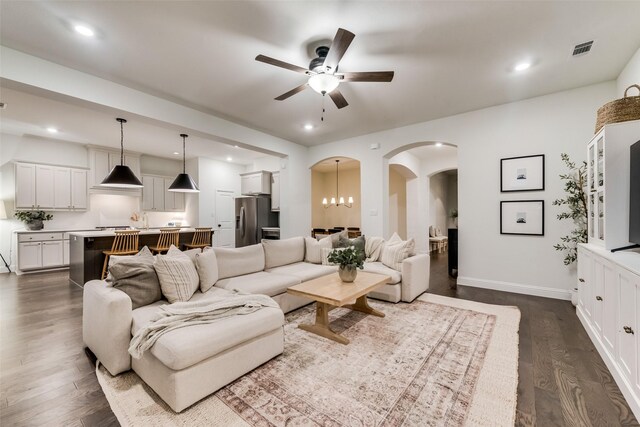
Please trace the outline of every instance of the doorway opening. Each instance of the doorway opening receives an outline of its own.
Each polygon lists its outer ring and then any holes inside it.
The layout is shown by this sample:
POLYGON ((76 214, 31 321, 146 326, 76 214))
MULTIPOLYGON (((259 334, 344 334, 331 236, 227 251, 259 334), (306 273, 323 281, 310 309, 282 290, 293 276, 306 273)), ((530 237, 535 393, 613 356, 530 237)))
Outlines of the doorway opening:
POLYGON ((339 230, 350 229, 355 232, 359 232, 361 224, 361 191, 360 162, 356 159, 344 157, 331 157, 317 163, 311 167, 311 188, 312 226, 311 235, 330 233, 339 230))

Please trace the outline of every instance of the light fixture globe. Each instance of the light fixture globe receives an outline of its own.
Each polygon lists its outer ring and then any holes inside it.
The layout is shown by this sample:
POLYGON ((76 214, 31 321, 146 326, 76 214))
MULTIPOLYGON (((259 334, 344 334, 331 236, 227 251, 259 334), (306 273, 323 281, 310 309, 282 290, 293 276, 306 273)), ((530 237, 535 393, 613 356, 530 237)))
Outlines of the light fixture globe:
POLYGON ((309 86, 315 91, 320 94, 324 94, 329 93, 336 89, 340 83, 340 79, 334 75, 330 74, 320 73, 321 74, 316 74, 310 77, 308 81, 309 86))

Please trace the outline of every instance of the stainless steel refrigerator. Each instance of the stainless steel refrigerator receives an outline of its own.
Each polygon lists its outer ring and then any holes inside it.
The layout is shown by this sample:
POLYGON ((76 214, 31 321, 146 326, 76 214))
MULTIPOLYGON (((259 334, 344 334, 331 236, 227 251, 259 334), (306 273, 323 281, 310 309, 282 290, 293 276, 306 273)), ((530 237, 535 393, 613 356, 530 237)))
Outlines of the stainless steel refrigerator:
POLYGON ((270 197, 259 197, 249 196, 247 197, 239 197, 235 199, 235 208, 236 224, 235 228, 236 234, 236 247, 242 247, 254 244, 259 243, 261 239, 263 227, 278 227, 278 214, 271 211, 271 201, 270 197))

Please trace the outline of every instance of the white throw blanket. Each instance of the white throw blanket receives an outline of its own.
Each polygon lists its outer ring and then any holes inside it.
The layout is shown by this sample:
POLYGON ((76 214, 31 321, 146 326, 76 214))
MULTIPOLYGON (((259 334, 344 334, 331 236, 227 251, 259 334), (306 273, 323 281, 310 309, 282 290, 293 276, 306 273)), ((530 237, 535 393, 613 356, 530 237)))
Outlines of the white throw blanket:
POLYGON ((370 237, 365 239, 365 250, 366 262, 373 262, 377 261, 380 257, 382 249, 386 241, 381 237, 370 237))
POLYGON ((139 330, 135 334, 131 341, 128 352, 132 357, 137 359, 141 358, 144 352, 152 347, 161 336, 176 329, 196 325, 212 323, 220 319, 237 315, 243 315, 252 313, 264 307, 279 308, 278 304, 266 295, 237 294, 237 293, 232 295, 192 302, 182 302, 161 306, 157 315, 139 330))

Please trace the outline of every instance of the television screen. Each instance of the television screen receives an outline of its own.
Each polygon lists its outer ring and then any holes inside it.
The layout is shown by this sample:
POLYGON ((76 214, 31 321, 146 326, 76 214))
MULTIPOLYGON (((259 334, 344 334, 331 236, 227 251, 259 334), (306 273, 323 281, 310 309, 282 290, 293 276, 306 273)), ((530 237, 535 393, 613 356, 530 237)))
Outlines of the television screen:
POLYGON ((636 244, 640 244, 640 140, 630 147, 630 201, 629 224, 629 241, 636 244))

